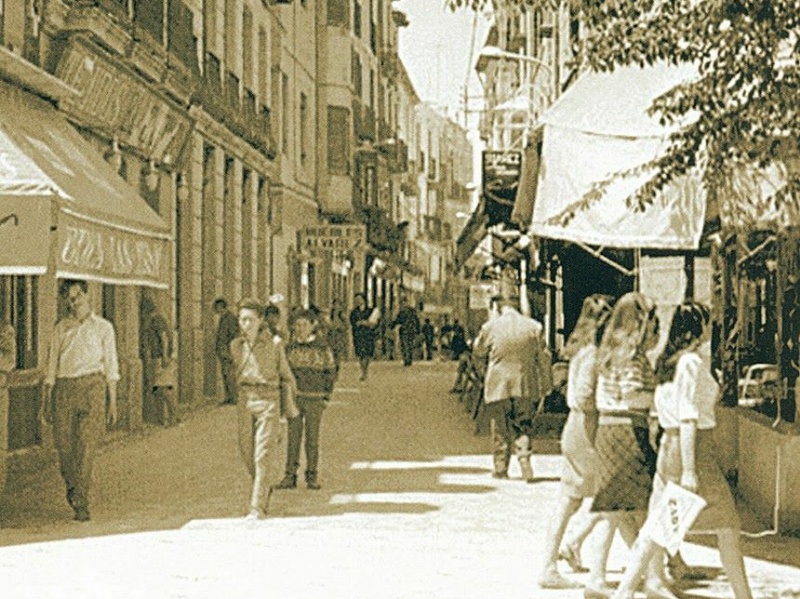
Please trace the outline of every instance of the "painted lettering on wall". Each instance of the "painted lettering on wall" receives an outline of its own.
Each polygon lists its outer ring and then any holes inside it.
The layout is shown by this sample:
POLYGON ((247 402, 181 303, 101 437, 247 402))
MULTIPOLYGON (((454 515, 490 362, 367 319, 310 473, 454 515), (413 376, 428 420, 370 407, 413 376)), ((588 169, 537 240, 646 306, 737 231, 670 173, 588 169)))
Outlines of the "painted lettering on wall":
POLYGON ((80 93, 74 98, 64 99, 70 109, 88 116, 94 121, 114 132, 123 143, 139 149, 155 159, 169 164, 176 160, 191 131, 191 122, 184 116, 141 82, 106 59, 74 41, 65 50, 56 69, 56 75, 80 93))
POLYGON ((70 272, 96 274, 111 278, 162 280, 163 276, 164 258, 164 241, 144 238, 134 234, 118 233, 112 230, 68 225, 59 226, 60 238, 59 267, 70 272))

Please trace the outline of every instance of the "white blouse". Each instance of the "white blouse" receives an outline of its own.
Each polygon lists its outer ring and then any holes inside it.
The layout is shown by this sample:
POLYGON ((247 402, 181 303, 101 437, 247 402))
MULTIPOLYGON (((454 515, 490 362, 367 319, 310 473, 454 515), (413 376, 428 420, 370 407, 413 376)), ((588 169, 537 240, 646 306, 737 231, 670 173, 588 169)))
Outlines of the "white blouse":
POLYGON ((674 380, 661 385, 656 389, 655 400, 659 423, 665 429, 677 429, 681 422, 696 420, 698 430, 712 429, 716 426, 715 408, 719 395, 719 386, 710 373, 709 368, 697 352, 687 352, 678 359, 674 380))
POLYGON ((595 411, 595 384, 596 380, 595 367, 596 346, 590 343, 578 350, 570 360, 568 369, 567 390, 567 404, 571 410, 595 411))

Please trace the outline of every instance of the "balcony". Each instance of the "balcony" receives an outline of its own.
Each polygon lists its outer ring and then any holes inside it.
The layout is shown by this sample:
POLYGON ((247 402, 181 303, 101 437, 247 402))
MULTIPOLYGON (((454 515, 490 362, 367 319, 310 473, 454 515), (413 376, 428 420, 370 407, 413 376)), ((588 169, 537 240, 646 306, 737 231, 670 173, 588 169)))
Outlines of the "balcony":
POLYGON ((64 20, 63 33, 69 33, 88 32, 94 40, 104 47, 119 55, 123 55, 127 53, 133 37, 133 25, 127 11, 127 0, 73 0, 69 5, 69 10, 64 20))
POLYGON ((389 124, 389 123, 382 119, 378 120, 378 139, 381 143, 385 143, 386 140, 392 140, 395 136, 395 132, 389 124))
POLYGON ((443 222, 439 217, 433 216, 424 216, 424 222, 425 234, 428 240, 434 242, 439 242, 443 241, 443 222))
POLYGON ((244 101, 239 98, 239 79, 229 72, 225 87, 222 86, 219 59, 209 52, 206 56, 206 65, 202 82, 195 94, 194 100, 201 105, 209 115, 271 160, 276 157, 276 143, 272 135, 271 124, 271 113, 269 107, 264 104, 258 109, 255 96, 250 90, 245 91, 244 101))
POLYGON ((389 154, 388 169, 393 174, 399 174, 406 173, 409 169, 408 152, 408 148, 404 140, 398 139, 397 138, 389 154))
POLYGON ((362 216, 367 226, 367 239, 369 244, 377 250, 399 255, 406 237, 407 223, 396 224, 386 213, 383 209, 373 206, 364 207, 362 216))
POLYGON ((428 163, 427 175, 428 181, 434 182, 438 180, 438 161, 434 158, 429 158, 428 163))

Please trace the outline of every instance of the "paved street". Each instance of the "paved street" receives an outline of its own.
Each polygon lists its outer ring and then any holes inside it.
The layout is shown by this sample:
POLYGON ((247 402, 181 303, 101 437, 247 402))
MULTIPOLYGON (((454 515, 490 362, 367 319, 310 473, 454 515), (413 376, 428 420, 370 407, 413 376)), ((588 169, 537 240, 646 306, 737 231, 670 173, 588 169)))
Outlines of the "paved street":
MULTIPOLYGON (((472 435, 473 425, 453 396, 447 393, 455 370, 452 363, 415 364, 411 369, 385 362, 374 364, 369 382, 358 383, 356 365, 347 364, 323 421, 321 491, 296 490, 275 492, 271 519, 258 522, 243 521, 250 484, 237 452, 234 408, 212 406, 189 415, 178 429, 156 429, 109 444, 96 461, 93 520, 85 524, 72 523, 55 464, 11 488, 0 504, 0 585, 4 598, 114 597, 118 598, 241 597, 320 598, 554 598, 580 599, 581 591, 540 591, 534 582, 547 521, 555 506, 559 457, 546 452, 554 443, 540 442, 534 464, 538 481, 531 485, 522 483, 515 463, 508 482, 491 479, 487 437, 472 435)), ((800 597, 800 539, 768 537, 744 542, 755 597, 800 597)), ((686 560, 718 573, 719 559, 703 537, 685 545, 686 560)), ((685 597, 729 597, 723 576, 686 591, 685 597)), ((612 554, 612 576, 617 578, 628 554, 618 543, 612 554)))

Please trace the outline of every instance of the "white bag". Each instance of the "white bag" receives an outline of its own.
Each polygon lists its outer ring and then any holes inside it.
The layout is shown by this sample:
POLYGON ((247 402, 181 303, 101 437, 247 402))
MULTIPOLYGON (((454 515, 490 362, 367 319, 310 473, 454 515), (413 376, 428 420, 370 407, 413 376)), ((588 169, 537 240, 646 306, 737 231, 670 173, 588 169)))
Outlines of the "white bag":
POLYGON ((372 311, 367 321, 370 326, 377 326, 379 323, 381 315, 380 309, 376 307, 372 311))
POLYGON ((674 556, 677 552, 682 541, 695 520, 707 503, 702 497, 683 488, 671 481, 668 481, 658 502, 649 512, 643 530, 654 542, 665 549, 669 554, 674 556))

